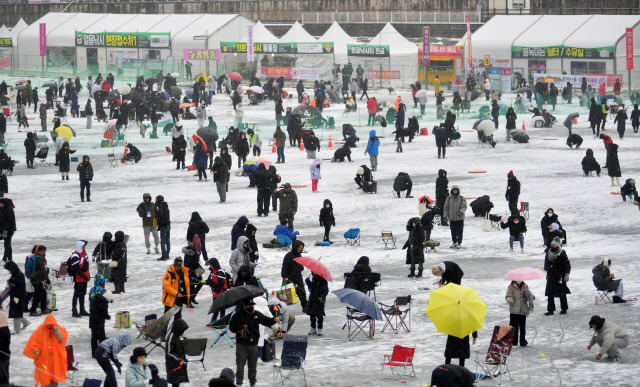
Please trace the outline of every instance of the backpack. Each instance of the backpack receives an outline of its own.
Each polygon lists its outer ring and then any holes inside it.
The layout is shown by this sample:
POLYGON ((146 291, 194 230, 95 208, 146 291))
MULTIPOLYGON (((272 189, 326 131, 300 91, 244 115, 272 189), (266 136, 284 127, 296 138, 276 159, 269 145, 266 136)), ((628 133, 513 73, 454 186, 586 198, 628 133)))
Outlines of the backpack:
POLYGON ((225 272, 225 284, 223 288, 225 290, 229 289, 233 287, 233 279, 231 275, 227 272, 225 272))
POLYGON ((73 276, 76 274, 75 271, 74 263, 78 261, 79 257, 75 252, 70 255, 66 262, 67 268, 67 272, 69 276, 73 276))
POLYGON ((31 278, 32 273, 34 273, 36 268, 36 263, 35 254, 31 254, 26 257, 25 266, 25 273, 27 277, 31 278))
POLYGON ((200 239, 198 235, 197 234, 193 236, 192 246, 195 250, 200 251, 202 247, 202 244, 200 239))

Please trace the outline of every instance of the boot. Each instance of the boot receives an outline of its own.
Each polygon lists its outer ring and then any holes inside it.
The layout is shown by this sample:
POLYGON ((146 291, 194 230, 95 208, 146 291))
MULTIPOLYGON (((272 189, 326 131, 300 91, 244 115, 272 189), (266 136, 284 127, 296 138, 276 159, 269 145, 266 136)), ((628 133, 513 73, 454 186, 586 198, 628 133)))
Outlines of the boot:
POLYGON ((310 328, 309 333, 308 331, 308 335, 316 335, 318 333, 315 328, 310 328))
POLYGON ((618 296, 614 296, 613 299, 613 303, 626 303, 627 301, 618 296))
POLYGON ((318 329, 317 331, 317 335, 320 336, 322 336, 322 329, 318 329))
POLYGON ((417 278, 421 278, 422 276, 423 270, 421 267, 418 271, 417 275, 415 277, 417 278))
POLYGON ((150 248, 147 248, 147 252, 145 253, 150 254, 151 254, 151 252, 150 248))
POLYGON ((158 254, 160 253, 160 251, 157 245, 155 248, 155 253, 158 254))
POLYGON ((73 309, 72 313, 72 317, 76 318, 80 318, 81 317, 79 313, 78 313, 76 309, 73 309))
POLYGON ((415 269, 411 269, 410 274, 409 273, 408 277, 411 278, 415 277, 415 269))
POLYGON ((85 310, 81 310, 80 312, 80 316, 90 316, 90 314, 85 310))

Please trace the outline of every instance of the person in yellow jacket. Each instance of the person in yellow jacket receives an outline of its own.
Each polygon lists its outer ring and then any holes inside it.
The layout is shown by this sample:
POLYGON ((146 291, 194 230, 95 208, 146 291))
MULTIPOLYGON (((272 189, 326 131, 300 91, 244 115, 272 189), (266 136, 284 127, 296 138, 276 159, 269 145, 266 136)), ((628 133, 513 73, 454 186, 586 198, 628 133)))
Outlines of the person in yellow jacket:
POLYGON ((441 85, 439 77, 439 75, 436 75, 434 81, 434 90, 436 97, 438 94, 442 89, 441 90, 441 85))
MULTIPOLYGON (((182 266, 183 261, 181 257, 176 257, 173 263, 167 270, 163 277, 163 290, 162 301, 165 307, 165 313, 175 306, 181 307, 185 305, 189 306, 190 291, 189 270, 188 268, 182 266)), ((175 315, 175 318, 181 318, 181 311, 175 315)))

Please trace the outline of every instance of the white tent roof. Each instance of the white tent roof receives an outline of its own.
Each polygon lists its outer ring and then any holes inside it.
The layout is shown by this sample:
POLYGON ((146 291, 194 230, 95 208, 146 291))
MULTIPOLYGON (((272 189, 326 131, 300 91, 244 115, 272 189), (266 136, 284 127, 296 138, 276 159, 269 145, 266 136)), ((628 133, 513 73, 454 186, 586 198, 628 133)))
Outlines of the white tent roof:
POLYGON ((29 26, 25 21, 21 18, 11 30, 12 35, 15 39, 17 37, 18 33, 19 33, 23 30, 29 26))
MULTIPOLYGON (((197 20, 204 16, 201 14, 172 14, 168 15, 140 15, 132 21, 134 26, 143 21, 148 22, 149 25, 145 24, 145 29, 141 28, 137 31, 162 33, 160 32, 167 32, 171 33, 171 37, 172 39, 183 30, 188 28, 192 23, 196 23, 197 20), (147 20, 141 18, 142 16, 151 17, 147 20)), ((206 29, 196 32, 196 35, 203 34, 206 29)), ((193 41, 193 35, 189 38, 193 41)))
POLYGON ((314 43, 318 41, 312 36, 296 21, 290 29, 284 34, 280 40, 280 42, 287 43, 314 43))
POLYGON ((71 16, 66 19, 64 24, 52 29, 47 24, 47 41, 49 46, 75 46, 75 31, 66 27, 71 24, 77 31, 85 31, 83 30, 99 22, 107 15, 102 13, 94 14, 76 13, 68 15, 71 16))
POLYGON ((640 15, 594 15, 586 23, 581 26, 566 39, 564 45, 571 47, 589 48, 593 48, 609 46, 614 46, 618 39, 624 36, 627 27, 631 28, 636 24, 640 22, 640 15))
POLYGON ((334 46, 337 47, 339 46, 337 45, 344 46, 345 52, 346 52, 346 44, 358 44, 357 40, 353 38, 342 29, 338 23, 334 21, 330 27, 318 40, 322 42, 334 42, 334 46))
MULTIPOLYGON (((138 15, 130 14, 104 14, 104 17, 97 23, 95 23, 88 27, 82 30, 69 26, 69 30, 73 33, 74 30, 89 33, 112 32, 118 31, 120 27, 125 26, 131 26, 132 29, 136 26, 131 22, 138 15)), ((40 21, 36 21, 32 26, 37 24, 40 21)))
MULTIPOLYGON (((493 17, 472 34, 472 55, 475 57, 482 57, 485 55, 489 55, 493 57, 511 57, 512 44, 525 30, 543 16, 536 15, 499 15, 493 17)), ((467 47, 468 42, 466 33, 459 43, 467 47)))
MULTIPOLYGON (((588 15, 546 15, 541 17, 527 29, 525 33, 520 36, 513 42, 512 46, 533 47, 545 47, 549 46, 562 45, 567 38, 577 29, 583 24, 589 20, 592 16, 588 15)), ((598 34, 609 26, 603 25, 597 29, 586 35, 583 39, 588 40, 594 35, 598 34)))
MULTIPOLYGON (((19 56, 28 55, 38 55, 39 51, 39 23, 46 23, 47 33, 47 38, 51 32, 62 26, 69 31, 69 35, 73 38, 74 32, 73 26, 67 23, 68 20, 78 14, 74 13, 56 13, 52 12, 46 14, 23 30, 16 34, 16 38, 14 42, 14 53, 19 56)), ((51 42, 47 39, 47 45, 55 45, 55 43, 51 42)), ((119 15, 122 19, 122 15, 119 15)))
POLYGON ((374 45, 388 45, 392 56, 395 54, 403 54, 410 53, 416 55, 416 62, 417 60, 417 51, 418 53, 417 45, 409 41, 403 36, 389 23, 387 23, 377 36, 376 36, 370 40, 369 44, 374 45))
POLYGON ((0 26, 0 37, 10 37, 11 35, 11 31, 4 25, 3 24, 1 28, 0 26))
MULTIPOLYGON (((259 21, 254 25, 254 42, 269 43, 278 42, 279 39, 270 31, 259 21)), ((245 29, 242 35, 242 41, 246 41, 247 38, 246 29, 245 29)))
MULTIPOLYGON (((189 22, 187 26, 179 29, 176 28, 171 30, 172 35, 172 50, 176 57, 181 57, 180 50, 187 48, 204 48, 207 41, 194 41, 193 37, 198 35, 202 36, 206 35, 209 36, 208 49, 215 49, 220 48, 220 41, 239 41, 246 40, 246 25, 253 25, 253 22, 241 16, 233 14, 205 14, 198 17, 195 21, 189 22)), ((278 40, 274 36, 274 41, 278 40)))

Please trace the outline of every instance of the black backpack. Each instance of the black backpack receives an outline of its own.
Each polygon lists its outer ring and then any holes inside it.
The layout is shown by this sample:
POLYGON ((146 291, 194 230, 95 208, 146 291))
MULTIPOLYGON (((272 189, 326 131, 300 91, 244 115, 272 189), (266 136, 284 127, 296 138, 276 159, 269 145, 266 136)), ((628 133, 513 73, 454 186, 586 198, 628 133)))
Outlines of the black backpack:
POLYGON ((74 253, 73 252, 69 258, 68 258, 66 262, 67 266, 67 272, 70 276, 74 276, 76 274, 75 272, 75 268, 73 264, 79 260, 79 257, 74 253))

